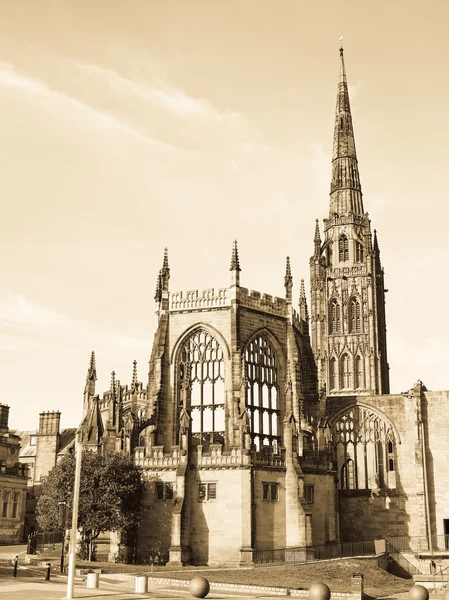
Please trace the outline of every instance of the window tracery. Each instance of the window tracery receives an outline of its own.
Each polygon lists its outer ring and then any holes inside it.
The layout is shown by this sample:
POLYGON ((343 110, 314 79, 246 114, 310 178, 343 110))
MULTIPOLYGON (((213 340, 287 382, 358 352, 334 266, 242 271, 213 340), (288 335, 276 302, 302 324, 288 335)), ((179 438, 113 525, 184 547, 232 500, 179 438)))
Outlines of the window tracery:
POLYGON ((186 404, 191 408, 192 428, 192 435, 200 440, 217 441, 224 439, 225 429, 224 359, 222 350, 216 339, 208 332, 204 330, 199 330, 186 341, 182 349, 180 363, 181 386, 186 390, 186 404))
POLYGON ((364 258, 364 249, 363 245, 359 242, 356 242, 355 246, 356 252, 356 262, 363 262, 364 258))
POLYGON ((264 444, 279 447, 281 439, 279 434, 280 420, 280 413, 278 392, 277 369, 274 350, 265 336, 259 335, 248 346, 245 352, 246 386, 246 406, 249 412, 251 441, 259 451, 264 444))
POLYGON ((339 261, 341 262, 345 262, 349 260, 349 244, 348 239, 346 235, 342 234, 339 239, 339 261))
POLYGON ((350 369, 351 365, 351 361, 349 356, 346 352, 342 357, 341 362, 342 386, 341 384, 342 389, 351 387, 351 373, 350 369))
POLYGON ((337 300, 333 299, 330 304, 329 319, 329 327, 330 333, 336 333, 340 332, 341 328, 341 311, 340 306, 337 300))
POLYGON ((355 333, 361 331, 361 313, 360 302, 355 298, 351 298, 349 305, 349 329, 350 333, 355 333))
POLYGON ((351 459, 347 459, 343 465, 341 471, 341 485, 342 489, 355 489, 355 480, 354 461, 351 459))
POLYGON ((337 366, 337 362, 335 358, 331 358, 331 359, 329 363, 329 379, 330 389, 333 390, 338 389, 338 379, 337 366))
POLYGON ((382 419, 382 417, 367 407, 357 406, 352 408, 338 418, 333 425, 333 438, 337 452, 337 460, 340 465, 340 489, 359 489, 392 488, 396 487, 395 472, 395 460, 394 433, 392 427, 382 419))
POLYGON ((362 357, 359 355, 355 357, 354 366, 354 388, 363 388, 364 386, 363 367, 362 357))

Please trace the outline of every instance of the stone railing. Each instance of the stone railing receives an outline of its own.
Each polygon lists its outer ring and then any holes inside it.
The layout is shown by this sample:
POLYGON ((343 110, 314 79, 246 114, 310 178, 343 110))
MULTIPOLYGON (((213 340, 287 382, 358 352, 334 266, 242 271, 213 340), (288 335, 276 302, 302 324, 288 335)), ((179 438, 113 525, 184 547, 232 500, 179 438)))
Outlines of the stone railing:
POLYGON ((176 468, 182 463, 186 462, 186 455, 181 452, 179 446, 173 446, 170 453, 164 453, 164 446, 154 446, 147 455, 144 447, 137 447, 134 452, 134 461, 136 465, 145 468, 176 468))
POLYGON ((227 288, 221 288, 216 291, 213 289, 203 290, 201 293, 197 290, 170 293, 170 298, 169 307, 170 311, 179 311, 201 309, 228 306, 230 305, 229 293, 227 288))
POLYGON ((203 453, 203 446, 197 446, 196 456, 193 457, 198 467, 207 468, 232 467, 237 467, 243 465, 249 465, 251 462, 251 454, 240 447, 231 447, 230 451, 223 452, 221 444, 211 444, 209 447, 209 451, 203 453))

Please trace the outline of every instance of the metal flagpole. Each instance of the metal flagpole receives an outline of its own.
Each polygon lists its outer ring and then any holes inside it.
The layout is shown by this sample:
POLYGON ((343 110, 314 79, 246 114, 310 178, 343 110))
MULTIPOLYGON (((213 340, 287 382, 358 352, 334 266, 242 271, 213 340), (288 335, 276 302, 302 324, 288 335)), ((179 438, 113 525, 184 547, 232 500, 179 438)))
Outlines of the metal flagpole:
POLYGON ((82 446, 80 438, 80 431, 78 428, 76 435, 76 453, 75 476, 73 501, 72 518, 72 524, 70 544, 69 565, 68 569, 67 592, 67 599, 73 600, 75 571, 76 547, 77 529, 79 502, 82 453, 82 446))

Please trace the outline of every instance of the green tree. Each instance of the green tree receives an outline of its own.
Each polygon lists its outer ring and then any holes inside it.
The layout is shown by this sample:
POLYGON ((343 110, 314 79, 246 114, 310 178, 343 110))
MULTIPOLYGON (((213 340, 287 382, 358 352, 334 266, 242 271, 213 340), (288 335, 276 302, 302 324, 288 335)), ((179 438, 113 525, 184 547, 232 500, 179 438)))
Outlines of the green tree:
MULTIPOLYGON (((140 468, 135 465, 130 457, 116 453, 105 457, 88 451, 83 451, 82 460, 78 522, 78 527, 81 532, 81 546, 80 557, 94 560, 96 541, 101 532, 118 531, 135 532, 141 516, 141 502, 144 485, 140 468)), ((68 454, 54 467, 44 484, 37 506, 37 521, 41 530, 58 530, 58 503, 65 501, 69 508, 68 518, 70 523, 72 515, 70 509, 73 504, 73 496, 75 465, 75 454, 68 454)))

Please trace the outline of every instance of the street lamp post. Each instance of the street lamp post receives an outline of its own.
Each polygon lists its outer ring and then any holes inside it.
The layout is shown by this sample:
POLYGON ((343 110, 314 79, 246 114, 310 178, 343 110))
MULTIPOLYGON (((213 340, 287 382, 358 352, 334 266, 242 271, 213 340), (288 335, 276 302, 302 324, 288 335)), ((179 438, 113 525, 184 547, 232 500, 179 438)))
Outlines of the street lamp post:
POLYGON ((72 525, 70 543, 69 566, 67 585, 67 599, 69 600, 73 599, 75 571, 76 546, 77 528, 79 503, 81 470, 82 452, 82 448, 80 431, 78 428, 76 436, 76 453, 75 476, 73 501, 72 520, 72 525))
POLYGON ((64 574, 64 555, 65 539, 67 523, 67 504, 65 501, 61 501, 58 506, 59 510, 59 527, 63 533, 62 538, 62 542, 60 564, 60 572, 64 574))

